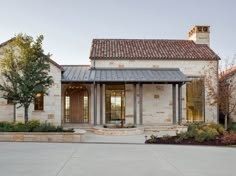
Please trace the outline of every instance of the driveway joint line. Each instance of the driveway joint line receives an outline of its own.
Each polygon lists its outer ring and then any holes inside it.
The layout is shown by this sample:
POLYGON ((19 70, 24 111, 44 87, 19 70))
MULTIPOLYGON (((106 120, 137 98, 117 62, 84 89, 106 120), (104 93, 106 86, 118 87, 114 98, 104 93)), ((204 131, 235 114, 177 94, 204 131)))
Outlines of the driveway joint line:
POLYGON ((65 167, 69 161, 75 153, 77 151, 75 148, 74 150, 68 158, 64 163, 57 173, 56 176, 60 176, 59 175, 61 172, 65 167))

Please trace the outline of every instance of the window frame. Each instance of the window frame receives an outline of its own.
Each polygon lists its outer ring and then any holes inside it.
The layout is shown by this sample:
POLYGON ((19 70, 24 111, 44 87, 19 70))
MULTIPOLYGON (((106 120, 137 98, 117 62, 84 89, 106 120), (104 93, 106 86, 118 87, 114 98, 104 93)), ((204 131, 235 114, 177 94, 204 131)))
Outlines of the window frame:
POLYGON ((34 106, 34 110, 37 111, 44 111, 44 94, 38 93, 36 94, 35 95, 34 106), (41 107, 40 105, 41 103, 41 107))

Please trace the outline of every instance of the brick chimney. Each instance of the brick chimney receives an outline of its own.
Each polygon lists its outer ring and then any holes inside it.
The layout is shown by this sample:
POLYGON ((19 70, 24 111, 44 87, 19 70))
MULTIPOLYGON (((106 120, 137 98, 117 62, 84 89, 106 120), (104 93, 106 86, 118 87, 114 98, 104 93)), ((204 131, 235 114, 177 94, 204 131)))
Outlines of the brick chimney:
POLYGON ((188 38, 189 40, 193 40, 196 44, 208 44, 206 45, 210 46, 210 26, 194 26, 190 31, 188 34, 188 38))

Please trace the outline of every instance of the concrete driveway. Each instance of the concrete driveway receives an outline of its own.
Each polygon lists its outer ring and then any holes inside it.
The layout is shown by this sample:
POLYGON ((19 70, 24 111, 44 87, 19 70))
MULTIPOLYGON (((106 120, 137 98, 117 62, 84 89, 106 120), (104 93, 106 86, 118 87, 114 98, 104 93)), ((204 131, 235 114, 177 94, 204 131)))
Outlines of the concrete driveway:
POLYGON ((14 143, 0 142, 0 175, 3 176, 127 176, 184 176, 235 176, 236 172, 235 166, 236 160, 236 148, 214 147, 177 146, 163 145, 145 145, 123 144, 87 144, 83 143, 79 144, 53 143, 14 143))

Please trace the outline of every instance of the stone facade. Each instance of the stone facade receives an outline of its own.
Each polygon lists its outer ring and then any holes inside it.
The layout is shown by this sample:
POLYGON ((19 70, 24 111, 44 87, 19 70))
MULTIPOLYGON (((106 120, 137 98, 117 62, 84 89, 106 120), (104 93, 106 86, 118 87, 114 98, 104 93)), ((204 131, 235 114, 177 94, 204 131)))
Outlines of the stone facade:
MULTIPOLYGON (((213 81, 217 84, 217 75, 218 61, 192 60, 134 60, 104 60, 100 59, 95 61, 95 68, 102 68, 106 67, 111 68, 120 68, 122 65, 122 68, 178 68, 186 75, 190 78, 195 77, 201 78, 205 76, 204 71, 210 68, 215 68, 215 70, 210 69, 213 81)), ((172 88, 171 84, 143 84, 143 124, 172 124, 173 120, 172 107, 172 88)), ((211 100, 208 96, 208 88, 205 84, 205 90, 204 94, 205 98, 205 108, 204 110, 205 122, 217 122, 218 120, 217 105, 211 105, 211 100)), ((133 122, 134 111, 133 110, 133 84, 128 84, 125 91, 126 97, 126 116, 127 122, 133 122)), ((186 85, 184 85, 182 95, 182 118, 183 122, 186 122, 186 85)), ((139 89, 137 92, 137 101, 139 104, 139 89)), ((137 119, 139 123, 139 109, 137 109, 137 119)))
MULTIPOLYGON (((34 104, 31 104, 29 108, 29 120, 35 119, 39 119, 42 122, 48 122, 52 123, 56 125, 60 125, 62 116, 61 113, 61 71, 58 67, 51 63, 50 66, 50 70, 49 75, 53 77, 54 84, 52 86, 48 91, 48 95, 44 95, 44 109, 41 111, 37 110, 36 112, 34 109, 34 104)), ((13 105, 9 104, 7 104, 7 100, 0 98, 0 121, 13 121, 14 117, 14 109, 13 105)), ((24 109, 22 108, 15 108, 15 115, 16 121, 20 122, 24 122, 24 109)), ((18 106, 17 104, 16 107, 18 106)))

